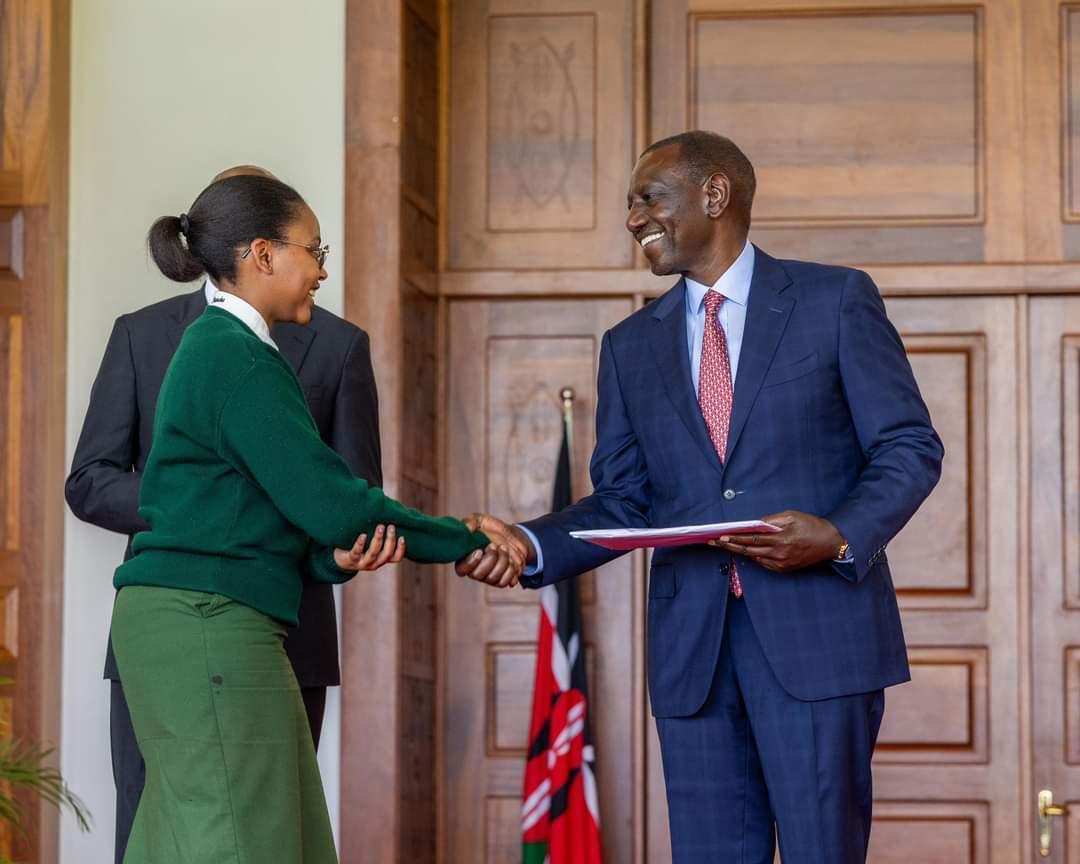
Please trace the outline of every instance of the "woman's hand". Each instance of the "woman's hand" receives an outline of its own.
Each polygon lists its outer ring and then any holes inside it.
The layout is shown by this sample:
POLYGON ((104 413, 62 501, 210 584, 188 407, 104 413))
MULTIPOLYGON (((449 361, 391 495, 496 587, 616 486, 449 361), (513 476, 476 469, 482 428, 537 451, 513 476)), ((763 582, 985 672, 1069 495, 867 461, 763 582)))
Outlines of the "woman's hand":
POLYGON ((517 585, 526 563, 525 555, 513 541, 508 532, 499 527, 504 525, 497 520, 475 513, 461 519, 470 531, 483 530, 492 542, 483 550, 475 550, 470 555, 456 563, 455 569, 459 577, 466 577, 500 588, 513 587, 517 585), (481 522, 484 518, 490 518, 488 523, 481 522))
POLYGON ((353 572, 376 570, 388 563, 396 563, 401 561, 405 554, 405 538, 396 538, 395 526, 391 526, 387 529, 382 525, 378 525, 366 550, 367 534, 361 534, 350 550, 335 548, 334 553, 335 564, 342 570, 353 572))

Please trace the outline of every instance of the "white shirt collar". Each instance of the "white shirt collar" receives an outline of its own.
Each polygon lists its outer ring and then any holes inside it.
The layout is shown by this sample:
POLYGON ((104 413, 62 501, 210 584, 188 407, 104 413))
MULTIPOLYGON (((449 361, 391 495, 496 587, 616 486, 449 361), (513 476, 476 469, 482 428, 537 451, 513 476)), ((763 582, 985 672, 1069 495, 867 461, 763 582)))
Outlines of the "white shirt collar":
POLYGON ((720 293, 729 301, 744 307, 748 301, 755 260, 754 246, 747 240, 742 251, 736 259, 712 286, 706 286, 685 276, 688 308, 695 313, 701 308, 706 293, 711 289, 720 293))
POLYGON ((249 328, 262 341, 276 350, 279 348, 271 338, 269 328, 264 318, 256 309, 240 297, 217 288, 212 281, 208 278, 204 287, 208 304, 228 312, 237 318, 249 328))

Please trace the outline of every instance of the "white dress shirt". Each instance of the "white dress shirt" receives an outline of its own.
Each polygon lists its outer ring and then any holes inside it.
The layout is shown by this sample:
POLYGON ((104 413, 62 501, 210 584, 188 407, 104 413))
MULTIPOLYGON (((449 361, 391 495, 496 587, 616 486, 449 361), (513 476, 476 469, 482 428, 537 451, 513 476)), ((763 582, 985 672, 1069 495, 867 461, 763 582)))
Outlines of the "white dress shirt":
POLYGON ((269 326, 263 317, 254 307, 238 296, 224 291, 216 287, 211 279, 207 278, 204 289, 208 305, 214 306, 228 312, 237 318, 249 328, 261 341, 277 350, 278 348, 270 336, 269 326))
POLYGON ((707 292, 712 289, 727 298, 720 306, 717 314, 720 325, 725 335, 731 368, 732 384, 734 388, 745 325, 746 314, 755 259, 754 245, 747 241, 740 255, 712 286, 707 286, 686 277, 686 320, 690 367, 694 393, 698 394, 701 353, 704 329, 704 299, 707 292))

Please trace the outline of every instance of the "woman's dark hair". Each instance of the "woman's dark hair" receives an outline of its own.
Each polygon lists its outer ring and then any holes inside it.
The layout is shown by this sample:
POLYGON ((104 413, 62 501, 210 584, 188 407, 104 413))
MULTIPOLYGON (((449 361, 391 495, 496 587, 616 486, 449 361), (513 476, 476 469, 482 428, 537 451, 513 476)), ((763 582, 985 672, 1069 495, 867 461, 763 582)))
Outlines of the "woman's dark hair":
POLYGON ((185 215, 160 217, 151 226, 147 241, 152 258, 164 276, 178 282, 190 282, 207 273, 216 283, 235 280, 237 254, 256 238, 280 239, 306 203, 296 190, 274 178, 254 175, 236 175, 213 182, 202 191, 185 215))

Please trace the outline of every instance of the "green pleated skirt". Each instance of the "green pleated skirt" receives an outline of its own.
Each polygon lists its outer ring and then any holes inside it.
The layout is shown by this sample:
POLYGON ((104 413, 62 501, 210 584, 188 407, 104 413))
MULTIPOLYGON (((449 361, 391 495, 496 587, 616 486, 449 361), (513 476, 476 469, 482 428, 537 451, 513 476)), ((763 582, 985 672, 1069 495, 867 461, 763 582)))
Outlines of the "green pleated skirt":
POLYGON ((123 688, 146 769, 146 780, 124 862, 131 864, 334 864, 337 859, 314 748, 298 686, 284 650, 285 627, 262 613, 220 595, 159 587, 127 586, 118 591, 112 619, 112 639, 123 688))

